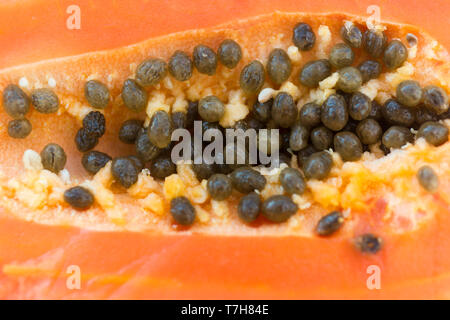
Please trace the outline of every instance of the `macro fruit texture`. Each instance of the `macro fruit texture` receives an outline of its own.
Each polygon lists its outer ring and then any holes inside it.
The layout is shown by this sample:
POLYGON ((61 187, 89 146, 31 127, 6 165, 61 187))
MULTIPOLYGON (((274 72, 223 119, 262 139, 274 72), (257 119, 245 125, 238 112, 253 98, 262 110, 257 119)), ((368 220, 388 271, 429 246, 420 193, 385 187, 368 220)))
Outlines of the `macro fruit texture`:
MULTIPOLYGON (((394 215, 399 219, 385 223, 388 199, 377 194, 364 205, 354 207, 354 219, 329 238, 305 236, 275 224, 248 226, 232 221, 227 234, 206 233, 190 231, 164 229, 165 224, 157 221, 150 232, 124 225, 113 209, 108 216, 97 205, 88 211, 95 219, 95 224, 82 223, 61 227, 57 215, 50 215, 46 221, 29 213, 36 222, 27 222, 2 204, 0 231, 0 296, 7 298, 207 298, 378 298, 449 297, 450 283, 449 233, 450 229, 449 200, 443 191, 431 195, 421 194, 431 205, 431 216, 417 224, 401 215, 394 215), (80 290, 68 290, 65 273, 70 264, 80 266, 83 284, 80 290), (369 290, 366 285, 370 265, 380 266, 382 274, 382 290, 369 290), (255 232, 250 237, 245 233, 251 230, 255 232), (357 244, 351 243, 356 236, 357 244), (112 227, 110 220, 117 222, 112 227)), ((216 49, 221 40, 226 37, 233 38, 250 53, 242 67, 255 57, 257 51, 247 42, 261 35, 262 31, 291 34, 293 26, 300 21, 309 23, 315 32, 321 24, 331 27, 333 37, 338 38, 342 20, 347 19, 363 24, 361 18, 338 14, 323 15, 275 13, 245 21, 239 21, 215 28, 149 40, 136 46, 63 59, 3 71, 0 75, 2 89, 9 83, 16 83, 25 75, 29 82, 47 72, 55 79, 58 93, 65 87, 63 69, 83 70, 100 72, 103 82, 108 84, 107 73, 103 64, 86 63, 86 59, 110 59, 120 77, 108 85, 113 97, 118 94, 132 62, 143 61, 146 54, 138 55, 139 48, 158 50, 167 61, 176 48, 191 52, 195 45, 202 43, 216 49)), ((32 113, 33 127, 29 140, 13 140, 2 132, 8 144, 17 146, 13 154, 2 155, 2 168, 20 160, 23 153, 32 144, 42 148, 47 142, 41 138, 44 132, 57 143, 72 140, 81 123, 65 112, 59 118, 32 113)), ((124 119, 114 116, 114 108, 106 109, 108 128, 97 146, 106 148, 117 143, 117 133, 124 119)), ((80 155, 73 145, 64 144, 71 175, 81 179, 89 176, 81 168, 80 155)), ((413 32, 424 46, 432 41, 427 35, 413 27, 382 23, 388 26, 389 36, 403 38, 409 32, 413 32)), ((291 215, 295 205, 288 200, 269 197, 265 212, 272 217, 272 203, 286 208, 283 212, 291 215)), ((443 48, 437 48, 437 63, 432 63, 436 72, 448 75, 448 56, 443 48)), ((439 147, 428 160, 433 164, 433 158, 448 162, 448 144, 439 147)), ((84 81, 75 81, 67 95, 82 98, 84 81)), ((303 230, 313 231, 324 211, 307 211, 315 218, 303 230)), ((449 183, 446 175, 440 182, 440 190, 449 190, 449 183)), ((20 173, 21 167, 13 166, 7 177, 20 173)), ((177 199, 177 190, 169 187, 164 191, 177 199)), ((426 76, 418 69, 413 79, 423 80, 426 76)), ((317 160, 327 164, 332 161, 318 154, 317 160)), ((358 197, 349 197, 350 205, 358 204, 358 197)), ((258 186, 264 184, 258 175, 254 180, 258 186)), ((123 203, 133 213, 134 203, 123 203)), ((112 148, 110 157, 122 156, 112 148)), ((148 143, 147 132, 140 135, 148 143)), ((132 151, 124 144, 120 149, 132 151)), ((98 175, 99 186, 104 183, 98 175)), ((419 50, 418 56, 425 54, 419 50)))

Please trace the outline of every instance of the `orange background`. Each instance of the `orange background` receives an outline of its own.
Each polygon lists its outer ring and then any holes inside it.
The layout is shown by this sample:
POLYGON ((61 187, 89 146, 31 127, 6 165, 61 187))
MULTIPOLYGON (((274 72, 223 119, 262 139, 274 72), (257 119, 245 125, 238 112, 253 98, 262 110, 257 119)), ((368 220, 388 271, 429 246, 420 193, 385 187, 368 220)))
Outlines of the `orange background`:
POLYGON ((450 7, 450 0, 316 0, 312 1, 292 0, 198 0, 194 1, 180 0, 135 0, 131 1, 119 0, 4 0, 0 7, 0 68, 56 57, 112 48, 134 43, 147 38, 183 30, 211 26, 235 19, 273 12, 274 10, 287 11, 305 11, 316 12, 343 11, 355 14, 368 15, 366 11, 369 5, 378 5, 381 10, 381 19, 419 25, 450 49, 450 35, 448 31, 450 7), (66 21, 69 16, 66 12, 67 6, 77 4, 81 10, 81 30, 70 30, 66 28, 66 21))

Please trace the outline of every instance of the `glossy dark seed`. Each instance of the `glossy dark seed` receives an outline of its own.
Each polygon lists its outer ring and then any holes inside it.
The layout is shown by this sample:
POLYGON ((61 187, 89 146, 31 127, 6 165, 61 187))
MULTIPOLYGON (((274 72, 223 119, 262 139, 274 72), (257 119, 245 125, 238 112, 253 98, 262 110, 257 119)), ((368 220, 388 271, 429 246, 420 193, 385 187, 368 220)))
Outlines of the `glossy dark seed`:
POLYGON ((338 43, 332 47, 329 58, 329 62, 330 62, 332 66, 338 69, 344 67, 350 66, 353 63, 354 59, 354 54, 351 48, 348 44, 342 43, 338 43))
POLYGON ((57 96, 51 89, 46 88, 42 88, 33 91, 31 95, 31 101, 34 107, 38 112, 46 114, 53 113, 57 111, 59 107, 59 100, 57 96))
POLYGON ((232 184, 231 180, 227 175, 221 174, 213 174, 208 180, 207 185, 207 189, 212 199, 220 201, 227 199, 231 195, 232 191, 232 184))
POLYGON ((369 234, 364 234, 359 236, 354 239, 354 243, 357 249, 364 253, 374 254, 378 252, 381 248, 382 246, 382 242, 381 238, 380 238, 375 235, 368 233, 369 234))
POLYGON ((278 223, 283 222, 289 219, 293 215, 297 212, 298 208, 297 204, 292 201, 290 197, 282 195, 276 195, 270 197, 263 202, 262 207, 262 213, 264 217, 273 222, 277 222, 278 223))
POLYGON ((363 83, 364 83, 372 79, 377 79, 380 75, 382 71, 382 67, 381 65, 378 61, 372 60, 368 60, 364 61, 358 65, 358 70, 360 71, 362 78, 363 83))
POLYGON ((265 78, 265 74, 264 67, 261 62, 254 60, 243 68, 240 74, 240 86, 243 91, 248 94, 254 94, 258 93, 261 89, 264 83, 265 78))
POLYGON ((292 168, 286 168, 281 171, 279 176, 279 180, 285 191, 290 194, 303 194, 306 188, 306 184, 304 179, 302 175, 298 169, 292 168))
POLYGON ((181 81, 185 81, 191 78, 193 70, 193 64, 189 56, 184 52, 178 50, 170 57, 168 67, 170 73, 176 80, 181 81))
POLYGON ((276 85, 280 85, 288 79, 292 71, 292 65, 289 57, 285 51, 281 49, 277 48, 270 53, 266 67, 267 73, 272 82, 276 84, 276 85))
POLYGON ((362 121, 357 125, 356 132, 358 136, 362 143, 368 145, 373 144, 379 141, 381 137, 383 132, 381 127, 377 121, 373 119, 366 119, 362 121))
POLYGON ((127 79, 124 83, 122 89, 121 96, 125 106, 134 111, 139 112, 145 109, 147 105, 148 97, 147 93, 136 81, 131 79, 127 79))
POLYGON ((308 145, 307 147, 297 152, 297 162, 299 167, 302 168, 303 168, 306 161, 311 155, 319 151, 320 150, 315 149, 313 145, 308 145))
POLYGON ((98 151, 90 151, 86 153, 85 153, 82 158, 82 164, 86 171, 90 173, 94 174, 96 173, 106 165, 112 158, 108 155, 102 152, 98 151))
POLYGON ((306 103, 300 110, 299 115, 299 122, 303 125, 309 127, 314 127, 320 124, 321 120, 321 106, 315 103, 311 102, 310 103, 306 103))
POLYGON ((176 173, 176 166, 172 161, 170 157, 170 154, 164 154, 159 156, 151 162, 150 167, 150 175, 156 179, 164 180, 167 177, 175 173, 176 173))
POLYGON ((257 120, 263 123, 267 123, 271 117, 271 110, 273 103, 273 99, 271 99, 263 103, 257 101, 253 106, 252 110, 251 111, 251 115, 257 120))
POLYGON ((348 120, 348 113, 346 104, 345 100, 342 96, 335 94, 331 94, 325 101, 322 106, 321 115, 321 120, 324 125, 328 128, 334 131, 338 131, 342 129, 346 124, 348 120))
POLYGON ((312 88, 317 87, 320 81, 324 80, 326 78, 331 75, 331 65, 329 61, 325 59, 310 61, 303 66, 299 74, 298 78, 300 83, 307 87, 312 88))
POLYGON ((143 124, 143 121, 136 119, 130 119, 128 120, 124 121, 119 130, 119 140, 127 144, 131 144, 135 143, 135 142, 143 124))
POLYGON ((238 191, 242 193, 249 193, 255 190, 262 190, 266 184, 266 178, 257 171, 251 168, 247 167, 241 167, 234 170, 230 175, 231 180, 234 188, 238 191))
POLYGON ((372 106, 372 103, 369 97, 368 98, 365 94, 358 92, 357 92, 352 95, 348 108, 348 112, 350 116, 351 117, 355 120, 359 121, 364 119, 368 117, 370 114, 372 106))
POLYGON ((306 127, 300 124, 295 124, 291 129, 289 144, 290 148, 294 151, 298 151, 304 148, 308 145, 309 135, 309 129, 306 127))
POLYGON ((389 149, 392 148, 399 148, 408 143, 413 141, 414 137, 409 128, 398 126, 392 126, 383 134, 382 139, 382 143, 385 147, 389 149))
POLYGON ((108 105, 110 100, 110 96, 109 89, 104 84, 99 81, 95 80, 90 80, 85 83, 84 90, 85 97, 88 102, 93 108, 100 109, 104 109, 108 105))
POLYGON ((76 209, 83 210, 87 209, 92 206, 92 205, 94 201, 94 197, 91 192, 87 189, 83 187, 79 186, 77 186, 66 190, 64 193, 64 200, 71 206, 76 209))
POLYGON ((28 119, 22 118, 23 119, 18 119, 12 120, 8 122, 8 135, 13 138, 20 139, 26 138, 31 132, 32 130, 32 126, 28 119))
POLYGON ((186 197, 181 196, 172 199, 170 203, 170 212, 173 218, 178 224, 186 226, 191 225, 194 223, 196 215, 195 209, 190 202, 186 197))
POLYGON ((14 118, 20 118, 24 116, 29 110, 30 104, 30 100, 26 94, 19 86, 13 84, 9 84, 3 92, 3 106, 7 114, 14 118))
POLYGON ((194 65, 199 72, 203 74, 212 75, 216 74, 217 62, 217 57, 215 52, 210 48, 204 45, 197 45, 193 51, 193 61, 194 65))
POLYGON ((435 193, 438 189, 439 185, 439 179, 437 175, 433 169, 429 166, 425 165, 420 168, 417 173, 417 178, 421 186, 427 191, 431 193, 435 193))
POLYGON ((334 143, 334 147, 344 161, 353 161, 358 160, 361 158, 363 151, 362 145, 358 137, 354 133, 350 132, 343 131, 336 134, 333 139, 334 143))
POLYGON ((259 194, 252 192, 240 198, 238 206, 238 215, 240 219, 248 223, 255 221, 259 215, 261 208, 261 200, 259 194))
POLYGON ((324 126, 319 126, 312 130, 310 136, 311 142, 316 150, 325 150, 330 148, 333 142, 333 132, 324 126))
POLYGON ((148 133, 150 141, 152 144, 159 148, 165 148, 170 144, 171 140, 171 136, 173 128, 172 127, 172 123, 170 117, 167 112, 159 110, 155 112, 152 116, 148 129, 148 133))
POLYGON ((213 122, 218 122, 223 115, 225 111, 224 105, 220 99, 215 96, 211 95, 201 99, 198 104, 198 112, 200 116, 204 121, 213 122))
POLYGON ((84 127, 88 133, 95 136, 99 138, 104 135, 106 128, 106 121, 104 116, 101 112, 97 111, 91 111, 84 117, 82 122, 84 127))
POLYGON ((437 86, 431 85, 424 88, 423 93, 423 98, 425 106, 429 108, 438 114, 441 114, 445 112, 449 109, 449 104, 448 97, 445 91, 441 88, 437 86))
POLYGON ((346 43, 350 46, 356 48, 360 48, 362 44, 362 40, 363 36, 361 31, 360 30, 356 25, 352 24, 349 26, 345 25, 341 27, 340 32, 341 36, 346 43))
POLYGON ((62 147, 57 144, 51 143, 46 145, 40 153, 41 159, 42 164, 44 168, 55 173, 57 173, 63 169, 67 161, 67 157, 65 152, 62 147))
POLYGON ((382 108, 383 115, 385 120, 391 124, 395 124, 407 127, 411 127, 415 121, 414 109, 403 105, 393 99, 389 99, 389 100, 385 102, 384 108, 382 108))
POLYGON ((413 34, 412 33, 408 33, 405 38, 406 38, 406 42, 407 41, 409 46, 411 47, 416 45, 418 41, 417 37, 413 34))
POLYGON ((449 130, 445 125, 438 122, 426 122, 421 125, 418 131, 417 136, 418 138, 422 137, 430 144, 435 146, 439 146, 443 144, 448 141, 449 130))
POLYGON ((276 124, 283 128, 287 128, 293 125, 297 118, 298 114, 298 110, 293 98, 290 94, 283 92, 277 94, 274 100, 271 113, 272 117, 276 124))
POLYGON ((344 67, 338 71, 339 75, 339 79, 337 83, 337 87, 341 90, 348 93, 357 91, 361 86, 362 84, 362 76, 360 72, 357 68, 351 67, 344 67))
POLYGON ((424 105, 421 105, 417 107, 415 116, 416 122, 419 126, 428 121, 438 121, 439 117, 434 111, 430 109, 425 107, 424 105))
POLYGON ((384 51, 383 60, 387 68, 391 70, 399 67, 407 60, 408 54, 407 48, 403 44, 400 40, 392 40, 386 47, 384 51))
POLYGON ((316 179, 321 180, 327 177, 331 170, 333 163, 333 161, 331 156, 328 152, 323 151, 314 153, 305 160, 303 166, 303 171, 307 179, 316 179))
POLYGON ((137 169, 140 173, 144 167, 144 165, 142 161, 138 156, 132 155, 127 158, 130 159, 137 169))
POLYGON ((215 164, 210 164, 202 163, 200 164, 193 164, 192 167, 193 170, 196 175, 197 179, 200 181, 209 179, 212 175, 216 173, 216 169, 215 164))
POLYGON ((382 110, 383 106, 380 105, 377 101, 373 100, 372 103, 371 112, 370 110, 369 118, 379 121, 382 120, 383 116, 382 110))
POLYGON ((405 80, 398 85, 396 89, 396 97, 398 101, 402 104, 406 106, 412 107, 417 106, 421 102, 422 96, 422 89, 417 81, 411 80, 405 80))
POLYGON ((334 233, 341 228, 342 225, 344 221, 344 219, 341 212, 337 211, 334 211, 322 217, 319 221, 317 225, 315 230, 318 235, 323 236, 328 236, 334 233))
POLYGON ((315 43, 316 37, 314 33, 309 25, 305 23, 299 23, 294 27, 292 40, 295 46, 296 46, 302 51, 306 51, 312 49, 315 43))
POLYGON ((97 145, 99 140, 97 136, 88 131, 85 127, 79 129, 75 137, 75 143, 77 147, 77 148, 80 152, 84 152, 88 151, 92 149, 97 145))
POLYGON ((136 140, 135 144, 136 152, 140 159, 141 159, 145 162, 147 162, 151 160, 156 158, 160 153, 162 149, 160 149, 150 142, 150 140, 146 130, 142 129, 141 129, 136 140))
POLYGON ((236 41, 229 39, 225 39, 219 46, 217 54, 220 62, 227 68, 232 69, 236 67, 242 57, 242 51, 240 46, 236 41))
POLYGON ((139 172, 132 160, 128 158, 120 157, 112 161, 111 171, 113 176, 115 180, 119 182, 123 187, 128 188, 132 186, 137 181, 139 172))
POLYGON ((143 61, 137 68, 136 71, 136 81, 142 86, 149 86, 158 84, 162 80, 166 77, 168 68, 166 62, 161 59, 155 58, 143 61))
POLYGON ((372 30, 367 30, 364 32, 363 39, 363 47, 372 57, 376 58, 380 57, 383 52, 387 42, 387 39, 384 33, 385 32, 381 32, 372 30))

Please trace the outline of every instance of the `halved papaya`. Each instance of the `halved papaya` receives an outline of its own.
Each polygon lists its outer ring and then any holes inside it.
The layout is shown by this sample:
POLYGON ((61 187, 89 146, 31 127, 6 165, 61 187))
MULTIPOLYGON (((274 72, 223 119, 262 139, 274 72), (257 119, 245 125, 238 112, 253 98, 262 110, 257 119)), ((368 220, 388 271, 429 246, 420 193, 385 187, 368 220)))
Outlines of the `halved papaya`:
MULTIPOLYGON (((185 112, 189 101, 196 101, 213 94, 225 103, 219 125, 230 128, 248 116, 254 103, 265 101, 282 93, 289 95, 300 110, 307 103, 323 104, 331 95, 348 96, 336 87, 343 76, 334 68, 313 88, 306 87, 297 77, 308 61, 328 58, 332 47, 342 41, 341 30, 356 25, 364 34, 368 29, 362 17, 340 14, 273 13, 208 29, 200 29, 152 39, 122 48, 50 60, 0 70, 0 88, 3 93, 10 84, 17 85, 25 95, 33 95, 36 89, 49 88, 60 99, 57 113, 44 114, 37 111, 37 101, 25 116, 31 123, 33 131, 24 139, 13 139, 7 130, 11 117, 2 110, 2 131, 0 225, 0 298, 11 298, 448 298, 450 285, 449 230, 450 145, 448 141, 435 146, 418 133, 417 140, 383 154, 379 141, 361 151, 358 159, 346 159, 346 153, 335 146, 328 153, 334 165, 327 177, 307 180, 305 191, 288 197, 297 210, 281 223, 268 222, 267 215, 248 225, 238 217, 238 204, 244 195, 236 191, 225 201, 212 200, 205 180, 200 180, 190 164, 178 164, 175 173, 158 180, 152 174, 152 168, 141 171, 132 186, 125 189, 108 162, 93 176, 84 169, 74 139, 88 113, 95 111, 85 93, 85 84, 92 79, 104 83, 111 97, 102 111, 106 120, 106 131, 95 148, 114 158, 128 156, 135 152, 134 147, 118 141, 118 132, 125 119, 139 118, 148 126, 156 111, 185 112), (202 44, 216 50, 225 38, 235 40, 242 48, 242 60, 231 70, 219 63, 213 75, 201 74, 197 65, 189 81, 180 81, 170 72, 157 84, 147 86, 148 102, 144 111, 137 113, 124 106, 123 85, 128 78, 135 79, 137 65, 150 57, 168 61, 176 49, 191 53, 196 45, 202 44), (249 93, 242 89, 242 71, 251 61, 258 60, 266 66, 269 55, 274 48, 284 49, 293 69, 280 85, 267 76, 259 89, 249 93), (180 227, 171 216, 171 198, 186 196, 195 208, 196 220, 190 227, 180 227), (64 149, 67 160, 65 169, 55 173, 43 166, 39 152, 49 143, 56 143, 64 149), (67 188, 82 185, 96 200, 86 211, 75 210, 64 196, 67 188), (292 42, 292 32, 298 23, 308 24, 317 39, 308 50, 292 42), (331 211, 340 211, 339 229, 329 236, 317 235, 317 224, 331 211), (417 172, 424 166, 431 167, 436 189, 417 177, 417 172), (79 274, 80 289, 70 284, 79 274)), ((383 22, 369 30, 406 44, 407 58, 390 71, 384 65, 381 74, 355 89, 387 110, 399 84, 407 80, 416 80, 422 88, 433 84, 448 96, 450 63, 447 51, 423 31, 411 26, 383 22)), ((266 181, 258 196, 266 201, 287 191, 279 178, 281 168, 274 171, 259 169, 266 181)), ((405 109, 415 116, 408 128, 412 137, 419 130, 417 113, 428 109, 419 102, 412 111, 403 106, 392 114, 383 109, 387 130, 405 109)), ((439 111, 431 114, 432 122, 448 129, 448 100, 439 111)), ((368 59, 388 64, 380 57, 370 58, 365 49, 354 47, 354 66, 368 59)), ((303 169, 297 163, 300 154, 295 152, 289 164, 296 169, 303 169)), ((276 214, 284 210, 282 205, 272 212, 276 214)), ((346 127, 345 132, 357 130, 346 127)))

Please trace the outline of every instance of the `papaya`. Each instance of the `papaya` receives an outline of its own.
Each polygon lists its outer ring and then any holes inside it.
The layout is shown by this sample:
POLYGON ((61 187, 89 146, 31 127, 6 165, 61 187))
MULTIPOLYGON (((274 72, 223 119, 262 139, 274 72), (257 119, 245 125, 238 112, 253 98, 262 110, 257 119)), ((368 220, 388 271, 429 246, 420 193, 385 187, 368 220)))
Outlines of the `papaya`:
POLYGON ((450 233, 448 106, 450 60, 446 49, 418 27, 382 21, 367 25, 363 17, 340 13, 319 14, 275 12, 219 25, 152 38, 127 46, 8 67, 0 70, 0 90, 3 94, 1 125, 2 148, 0 167, 0 297, 6 299, 102 299, 247 298, 254 299, 345 298, 349 299, 448 298, 450 285, 450 233), (289 140, 283 151, 289 159, 274 169, 261 166, 232 168, 219 179, 234 188, 222 199, 214 192, 225 193, 210 182, 219 172, 185 162, 174 163, 165 158, 167 131, 158 122, 173 128, 175 112, 186 115, 193 104, 198 110, 197 118, 210 119, 219 129, 246 126, 277 128, 289 140), (227 55, 220 55, 225 40, 232 40, 241 49, 234 62, 228 65, 227 55), (302 121, 307 104, 319 106, 320 118, 311 128, 302 121), (140 132, 128 135, 123 123, 131 119, 140 132), (269 121, 255 111, 265 103, 270 104, 269 121), (144 139, 146 148, 123 142, 144 139), (158 66, 156 73, 145 73, 150 58, 152 68, 158 66), (149 156, 149 143, 158 154, 149 156), (242 201, 245 197, 251 204, 245 209, 242 201), (203 99, 214 96, 213 102, 203 99))

